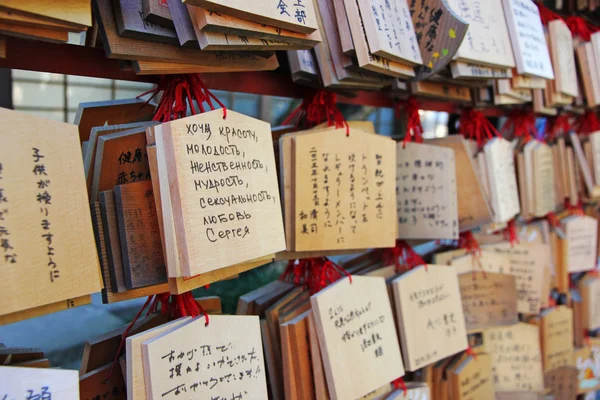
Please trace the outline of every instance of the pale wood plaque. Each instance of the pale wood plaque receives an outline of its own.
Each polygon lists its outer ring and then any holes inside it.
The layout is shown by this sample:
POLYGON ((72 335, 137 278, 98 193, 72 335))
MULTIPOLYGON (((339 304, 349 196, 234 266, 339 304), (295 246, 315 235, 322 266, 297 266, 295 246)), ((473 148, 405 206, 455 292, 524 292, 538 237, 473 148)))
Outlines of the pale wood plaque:
POLYGON ((391 306, 384 278, 353 276, 351 283, 349 277, 340 280, 311 297, 311 303, 331 400, 356 399, 404 375, 404 369, 400 352, 391 306))
POLYGON ((519 391, 542 391, 544 387, 541 356, 539 330, 537 326, 523 323, 513 325, 484 330, 483 337, 484 351, 492 356, 494 388, 496 392, 519 391))
POLYGON ((494 222, 500 223, 509 221, 520 212, 520 207, 518 194, 513 152, 511 143, 503 138, 494 138, 484 145, 484 150, 487 176, 490 188, 491 205, 493 212, 494 222))
POLYGON ((548 23, 549 42, 555 74, 554 88, 559 93, 575 97, 579 95, 573 39, 570 29, 563 20, 555 20, 548 23))
POLYGON ((563 259, 569 273, 587 271, 595 268, 597 261, 597 238, 598 222, 595 218, 587 216, 572 216, 560 221, 566 237, 563 259))
POLYGON ((10 399, 44 399, 42 398, 61 400, 79 400, 79 380, 78 371, 41 368, 16 367, 0 366, 0 392, 3 398, 10 399))
POLYGON ((12 313, 83 296, 100 291, 102 286, 99 271, 99 262, 93 232, 77 127, 5 109, 0 109, 1 128, 0 165, 0 267, 4 274, 0 287, 0 291, 5 298, 0 304, 0 315, 12 313))
POLYGON ((413 143, 397 143, 397 149, 396 188, 398 221, 398 239, 457 239, 459 234, 458 221, 458 207, 456 183, 456 169, 453 150, 437 146, 413 143))
POLYGON ((467 345, 465 321, 461 301, 458 278, 455 270, 446 266, 429 265, 415 268, 395 279, 392 283, 400 336, 403 351, 404 363, 407 370, 413 371, 435 362, 466 349, 467 345))
POLYGON ((542 355, 542 362, 544 373, 560 367, 573 365, 573 344, 574 340, 573 327, 573 310, 565 306, 559 306, 559 307, 547 309, 540 316, 540 331, 542 355))

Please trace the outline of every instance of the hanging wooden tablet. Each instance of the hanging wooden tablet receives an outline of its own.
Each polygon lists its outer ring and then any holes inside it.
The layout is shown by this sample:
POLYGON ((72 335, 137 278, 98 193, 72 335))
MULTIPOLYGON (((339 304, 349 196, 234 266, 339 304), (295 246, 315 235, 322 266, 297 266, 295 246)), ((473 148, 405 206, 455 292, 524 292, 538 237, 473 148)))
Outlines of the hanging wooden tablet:
POLYGON ((190 322, 191 317, 184 317, 143 332, 131 336, 126 339, 126 352, 127 368, 126 372, 127 380, 127 399, 134 400, 146 400, 146 387, 144 375, 144 366, 142 354, 142 344, 147 341, 168 332, 170 332, 190 322))
POLYGON ((398 224, 398 239, 457 239, 459 234, 456 183, 456 169, 453 150, 440 147, 414 143, 397 143, 396 185, 398 224))
POLYGON ((451 100, 461 102, 469 102, 472 100, 471 91, 469 87, 439 82, 429 81, 421 81, 417 82, 412 82, 410 86, 410 92, 415 95, 440 99, 451 100))
POLYGON ((317 29, 317 23, 312 1, 300 0, 275 2, 267 0, 261 0, 251 4, 243 0, 184 0, 184 3, 201 7, 207 10, 275 27, 301 33, 309 34, 317 29))
POLYGON ((569 308, 565 306, 560 306, 545 310, 541 313, 539 322, 541 342, 543 372, 547 372, 563 366, 569 366, 573 365, 573 311, 569 308))
POLYGON ((468 331, 485 329, 489 327, 514 324, 518 322, 516 278, 510 275, 485 272, 473 272, 459 275, 460 293, 466 328, 468 331))
POLYGON ((150 121, 148 122, 136 122, 128 124, 116 125, 109 125, 99 126, 91 128, 90 133, 87 150, 84 156, 84 171, 86 175, 87 182, 90 193, 92 186, 97 148, 98 139, 99 137, 115 133, 121 132, 125 135, 136 133, 144 133, 147 127, 158 125, 158 122, 150 121))
POLYGON ((185 393, 190 397, 207 398, 225 398, 242 393, 244 397, 260 399, 267 398, 267 388, 262 344, 258 317, 250 316, 210 316, 210 322, 205 326, 205 318, 201 316, 173 331, 167 332, 143 343, 142 349, 147 398, 153 400, 175 397, 179 393, 185 393), (226 357, 237 362, 228 362, 226 357), (232 379, 233 375, 240 379, 232 379))
POLYGON ((390 76, 404 78, 414 77, 415 73, 413 68, 404 64, 388 60, 374 54, 370 51, 365 31, 363 28, 363 22, 359 8, 359 1, 355 0, 344 0, 345 9, 347 15, 355 50, 357 60, 360 67, 367 70, 390 76))
POLYGON ((0 306, 0 315, 7 314, 86 295, 99 291, 101 287, 100 274, 82 168, 82 162, 76 127, 0 108, 2 145, 0 151, 0 241, 3 251, 0 260, 3 270, 12 279, 5 279, 0 286, 0 290, 7 296, 0 306), (65 159, 65 151, 72 156, 65 159))
POLYGON ((90 139, 91 131, 92 127, 101 127, 105 125, 118 125, 144 121, 148 121, 152 118, 155 108, 155 104, 145 102, 145 100, 134 98, 135 99, 112 100, 108 101, 79 103, 74 120, 74 124, 78 126, 81 143, 90 139))
POLYGON ((588 140, 591 145, 592 154, 593 174, 595 178, 595 185, 600 184, 600 131, 592 133, 588 135, 588 140))
POLYGON ((544 91, 541 89, 533 89, 532 92, 533 96, 532 101, 533 99, 533 108, 535 113, 545 115, 554 116, 558 114, 558 110, 556 108, 550 107, 545 103, 544 95, 544 91))
MULTIPOLYGON (((600 197, 600 186, 597 186, 589 164, 588 160, 581 143, 580 138, 576 133, 572 132, 569 135, 577 160, 577 164, 581 173, 582 178, 589 197, 600 197)), ((591 149, 591 144, 589 145, 590 149, 591 149)), ((587 144, 587 140, 585 143, 587 144)))
POLYGON ((575 349, 574 357, 575 365, 578 371, 578 392, 579 394, 591 392, 600 389, 600 370, 598 366, 600 362, 600 339, 594 338, 590 338, 589 343, 582 347, 575 349))
POLYGON ((2 366, 0 369, 0 384, 2 395, 7 399, 25 399, 28 397, 32 399, 45 397, 49 399, 54 398, 58 400, 80 400, 78 376, 77 371, 69 370, 38 368, 14 367, 2 366))
POLYGON ((551 61, 538 8, 534 2, 530 0, 503 0, 504 10, 517 66, 517 73, 525 75, 548 79, 554 79, 554 75, 551 61))
POLYGON ((494 399, 494 387, 492 379, 492 357, 487 354, 479 354, 475 356, 465 354, 457 361, 456 366, 447 372, 449 384, 450 398, 454 400, 481 399, 494 399))
POLYGON ((466 21, 469 25, 465 38, 453 58, 455 60, 466 61, 481 65, 510 68, 515 67, 515 61, 512 50, 511 43, 504 15, 504 11, 501 0, 491 0, 484 2, 473 0, 464 1, 456 0, 449 0, 448 4, 458 17, 466 21))
POLYGON ((174 45, 147 41, 119 36, 117 29, 112 2, 95 0, 93 4, 95 12, 99 19, 99 30, 103 39, 103 46, 108 57, 124 60, 135 60, 139 66, 145 63, 154 69, 153 74, 166 73, 164 70, 174 73, 225 72, 259 70, 274 70, 278 65, 275 55, 265 58, 250 52, 231 52, 224 56, 221 52, 201 51, 197 49, 181 47, 178 43, 174 45), (184 64, 180 63, 185 60, 184 64))
POLYGON ((313 46, 321 42, 322 38, 318 29, 309 34, 299 33, 234 17, 226 14, 221 14, 203 9, 198 7, 187 6, 188 10, 193 7, 197 18, 198 28, 204 31, 220 33, 231 35, 245 36, 259 39, 272 40, 281 40, 292 44, 309 45, 313 46))
POLYGON ((85 399, 91 399, 100 398, 108 400, 127 400, 127 391, 122 371, 119 363, 111 363, 94 370, 84 375, 79 378, 79 390, 80 398, 85 399), (110 374, 110 378, 107 378, 110 374))
POLYGON ((294 399, 315 398, 315 389, 312 372, 308 319, 311 312, 310 310, 305 312, 293 319, 280 325, 280 329, 282 334, 283 367, 284 383, 286 399, 294 399))
POLYGON ((461 302, 460 291, 456 271, 445 266, 428 265, 418 267, 396 278, 392 283, 400 337, 402 345, 404 362, 407 370, 412 371, 464 350, 467 348, 465 321, 461 302))
MULTIPOLYGON (((554 211, 556 202, 555 198, 554 181, 554 176, 553 153, 551 148, 545 143, 541 143, 532 149, 533 188, 533 214, 538 217, 542 217, 548 214, 548 212, 554 211)), ((526 163, 527 161, 527 153, 526 155, 526 163)))
POLYGON ((496 392, 517 391, 543 391, 543 378, 541 358, 539 330, 537 326, 521 323, 514 325, 488 329, 483 332, 483 350, 492 356, 493 374, 494 387, 496 392))
POLYGON ((561 19, 548 22, 549 45, 554 68, 555 76, 554 87, 556 91, 562 94, 570 96, 577 97, 579 93, 577 79, 577 72, 575 62, 573 39, 571 32, 565 22, 561 19))
POLYGON ((389 400, 432 400, 430 388, 426 383, 416 382, 406 382, 407 390, 399 389, 394 392, 384 399, 389 400))
POLYGON ((163 215, 165 222, 165 233, 168 260, 170 248, 179 252, 178 260, 183 276, 192 276, 271 254, 285 248, 285 243, 271 137, 269 124, 229 110, 225 120, 221 109, 162 124, 155 128, 163 215), (240 251, 223 251, 234 247, 240 251))
POLYGON ((578 388, 578 370, 573 366, 563 366, 550 371, 549 371, 544 374, 544 381, 545 387, 553 397, 556 400, 568 400, 577 398, 578 388))
POLYGON ((170 11, 170 6, 168 0, 142 0, 143 10, 144 19, 148 22, 158 24, 163 26, 172 27, 174 26, 173 22, 173 18, 170 11))
POLYGON ((458 209, 459 229, 461 232, 475 228, 492 221, 490 209, 489 205, 485 198, 480 182, 475 171, 475 166, 473 158, 467 142, 461 135, 452 135, 442 139, 438 139, 428 140, 428 144, 454 149, 456 168, 456 174, 458 193, 458 209))
POLYGON ((365 32, 371 53, 378 56, 410 65, 422 65, 422 60, 407 1, 403 0, 386 1, 380 0, 373 0, 366 2, 357 2, 364 26, 365 32))
POLYGON ((416 71, 416 80, 424 80, 436 74, 448 65, 463 41, 468 27, 468 23, 456 15, 444 0, 425 0, 423 1, 411 1, 409 5, 423 63, 416 71))
POLYGON ((483 66, 473 63, 458 61, 453 61, 450 63, 452 78, 469 79, 504 79, 512 77, 512 69, 508 68, 496 68, 483 66))
MULTIPOLYGON (((171 20, 177 34, 180 46, 188 46, 193 47, 198 46, 197 38, 194 30, 194 26, 186 5, 178 0, 166 0, 172 20, 171 20)), ((143 0, 151 2, 156 0, 143 0)), ((157 0, 160 2, 165 0, 157 0)))
POLYGON ((294 157, 295 180, 294 187, 295 251, 350 249, 377 247, 394 247, 396 226, 396 209, 392 199, 383 194, 393 192, 396 160, 395 147, 391 139, 354 130, 347 136, 344 128, 322 133, 313 133, 294 137, 294 157))
POLYGON ((600 77, 597 73, 597 63, 594 56, 593 46, 589 41, 576 46, 576 55, 578 60, 579 74, 582 81, 586 102, 589 107, 594 107, 600 104, 600 77))
POLYGON ((588 216, 572 216, 560 221, 566 238, 563 249, 563 263, 567 268, 569 273, 587 271, 595 268, 597 259, 597 236, 598 224, 596 219, 588 216))
POLYGON ((486 168, 490 189, 491 204, 495 223, 507 222, 520 212, 520 209, 512 144, 503 138, 495 138, 484 144, 484 149, 486 168))
POLYGON ((592 331, 600 328, 600 279, 594 276, 587 275, 578 283, 579 291, 581 298, 581 317, 582 329, 586 332, 592 331))
POLYGON ((93 178, 92 179, 91 199, 96 201, 100 192, 113 189, 116 186, 150 179, 146 148, 146 139, 144 130, 134 130, 119 132, 99 137, 96 152, 93 178))
POLYGON ((114 190, 110 190, 100 193, 99 200, 103 226, 104 230, 104 240, 106 249, 108 273, 110 280, 110 287, 112 292, 125 292, 127 289, 123 267, 122 251, 120 238, 116 204, 114 190))
POLYGON ((6 8, 34 15, 52 20, 56 20, 70 24, 74 30, 81 31, 85 30, 92 25, 91 9, 89 1, 79 0, 69 0, 58 3, 51 0, 40 0, 24 2, 17 0, 1 0, 0 6, 6 8))
POLYGON ((129 289, 158 284, 167 282, 166 269, 158 223, 152 185, 151 181, 145 181, 115 187, 115 199, 123 261, 123 268, 126 284, 129 289))
POLYGON ((311 303, 331 400, 340 399, 358 398, 404 375, 404 370, 390 303, 383 278, 353 276, 352 280, 344 278, 317 293, 311 297, 311 303), (361 375, 360 381, 351 377, 361 375), (362 326, 369 326, 368 333, 362 326))
POLYGON ((115 17, 118 29, 119 35, 142 40, 173 44, 180 44, 177 35, 173 27, 169 27, 158 24, 145 19, 145 11, 143 5, 143 1, 154 1, 158 2, 160 0, 119 0, 114 2, 115 17))

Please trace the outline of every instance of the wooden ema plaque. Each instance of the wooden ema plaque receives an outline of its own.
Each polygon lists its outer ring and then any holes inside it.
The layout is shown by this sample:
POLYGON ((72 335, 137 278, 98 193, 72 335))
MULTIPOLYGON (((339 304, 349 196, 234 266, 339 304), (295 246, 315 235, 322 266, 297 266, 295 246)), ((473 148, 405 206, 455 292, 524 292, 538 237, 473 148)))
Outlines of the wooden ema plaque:
POLYGON ((430 387, 427 383, 413 382, 406 382, 407 389, 406 391, 399 389, 390 394, 385 400, 432 400, 430 387))
POLYGON ((592 173, 594 177, 594 181, 596 185, 600 185, 600 131, 596 131, 588 135, 588 139, 590 143, 592 152, 592 165, 593 163, 592 173))
POLYGON ((600 328, 600 279, 591 275, 586 275, 578 284, 580 294, 581 294, 581 310, 582 318, 581 316, 582 327, 585 332, 595 330, 600 328))
POLYGON ((573 37, 566 23, 562 20, 555 20, 548 23, 548 31, 549 45, 554 68, 555 77, 554 88, 558 93, 575 97, 579 95, 577 71, 576 69, 574 48, 573 37))
POLYGON ((413 371, 457 353, 467 348, 465 321, 461 301, 458 278, 455 270, 446 266, 429 265, 415 268, 392 281, 395 306, 398 320, 399 332, 402 345, 404 362, 407 370, 413 371))
POLYGON ((518 323, 516 279, 514 276, 505 274, 473 272, 459 275, 460 292, 466 328, 468 331, 485 329, 491 327, 518 323))
POLYGON ((163 334, 174 330, 192 321, 190 317, 183 317, 165 324, 161 325, 149 330, 140 333, 136 335, 129 336, 126 340, 126 355, 127 399, 132 400, 146 400, 146 387, 144 375, 144 366, 142 354, 142 344, 147 341, 163 334))
POLYGON ((358 398, 404 375, 404 370, 391 307, 384 278, 353 276, 351 283, 348 277, 339 280, 311 297, 311 301, 330 398, 336 400, 358 398), (355 379, 358 375, 362 379, 355 379))
POLYGON ((456 166, 456 182, 458 190, 458 207, 459 229, 461 232, 474 229, 492 221, 491 211, 488 202, 484 196, 483 189, 475 169, 475 164, 469 144, 461 135, 452 135, 447 138, 428 140, 426 144, 432 144, 438 146, 449 148, 454 150, 456 166))
MULTIPOLYGON (((452 76, 452 78, 477 79, 504 79, 513 77, 511 68, 503 68, 485 67, 477 64, 458 61, 452 61, 450 65, 452 76)), ((487 88, 484 88, 485 93, 487 93, 487 88)))
MULTIPOLYGON (((120 36, 129 37, 137 39, 178 45, 179 41, 175 29, 172 27, 165 26, 146 20, 144 16, 145 12, 143 5, 143 0, 119 0, 113 2, 118 30, 120 36)), ((157 2, 159 0, 148 0, 157 2)))
POLYGON ((358 1, 358 4, 370 50, 373 54, 391 60, 411 65, 418 65, 422 63, 418 42, 416 37, 407 0, 396 0, 390 1, 380 0, 358 1))
POLYGON ((393 247, 396 233, 396 216, 395 199, 384 194, 394 192, 394 182, 396 159, 395 144, 391 139, 351 129, 349 137, 343 128, 322 133, 311 133, 294 137, 294 197, 295 251, 333 250, 342 249, 357 249, 375 247, 393 247))
POLYGON ((96 150, 94 170, 90 199, 97 201, 100 192, 111 190, 116 186, 142 181, 150 179, 149 169, 146 148, 146 141, 145 132, 139 128, 127 131, 119 132, 99 137, 96 150))
POLYGON ((517 71, 519 74, 547 79, 554 79, 552 64, 538 8, 534 2, 530 0, 503 0, 504 10, 513 48, 517 66, 517 71))
POLYGON ((234 396, 252 399, 267 399, 267 386, 259 320, 257 316, 211 316, 209 325, 205 326, 204 316, 199 316, 190 322, 147 341, 142 344, 142 351, 147 398, 151 400, 168 399, 176 399, 178 395, 194 398, 228 399, 234 396))
POLYGON ((207 10, 258 23, 301 33, 310 34, 317 29, 317 24, 313 1, 301 0, 287 1, 261 0, 250 3, 244 0, 184 0, 184 3, 201 7, 207 10))
POLYGON ((485 144, 484 149, 487 177, 490 190, 491 207, 493 212, 493 220, 498 223, 507 222, 520 212, 519 198, 517 188, 516 173, 513 152, 511 143, 503 138, 494 138, 485 144))
POLYGON ((46 19, 53 20, 57 20, 64 24, 68 24, 75 31, 82 31, 92 26, 92 22, 91 9, 89 1, 81 0, 68 0, 58 3, 52 0, 40 0, 24 2, 17 0, 0 0, 0 6, 9 9, 14 10, 33 15, 46 19))
POLYGON ((142 0, 143 10, 144 19, 149 22, 165 26, 174 27, 173 18, 170 11, 170 7, 167 0, 142 0))
POLYGON ((501 0, 469 0, 465 1, 457 0, 447 0, 448 4, 456 14, 460 18, 469 24, 465 38, 452 59, 470 62, 479 65, 504 68, 515 68, 515 62, 501 0))
POLYGON ((457 239, 459 235, 458 222, 458 207, 456 183, 456 168, 453 150, 436 146, 413 143, 397 143, 396 185, 398 224, 398 239, 457 239))
POLYGON ((0 366, 0 392, 5 399, 40 399, 44 398, 60 400, 80 400, 78 376, 78 371, 40 368, 14 367, 0 366))
POLYGON ((537 326, 521 323, 514 325, 487 329, 483 333, 483 350, 492 356, 493 374, 494 387, 496 392, 520 391, 542 391, 544 387, 542 368, 540 345, 539 331, 537 326))
POLYGON ((457 16, 444 0, 411 0, 409 5, 416 35, 419 45, 423 66, 417 68, 415 80, 424 80, 434 75, 445 68, 450 62, 463 41, 469 24, 457 16))
POLYGON ((542 306, 542 300, 549 296, 548 289, 545 284, 545 276, 548 272, 550 267, 550 246, 542 244, 517 244, 512 246, 509 244, 502 245, 492 245, 486 248, 506 257, 496 258, 499 263, 494 268, 497 270, 491 272, 507 273, 515 276, 516 280, 518 299, 517 308, 518 312, 529 314, 537 314, 542 306))
POLYGON ((455 365, 446 371, 450 391, 452 400, 490 399, 494 399, 494 390, 492 374, 492 358, 489 354, 479 353, 476 357, 465 354, 457 361, 455 365))
POLYGON ((101 287, 98 258, 92 228, 77 129, 74 125, 60 123, 0 108, 0 117, 3 122, 0 132, 3 138, 0 151, 0 266, 6 277, 0 284, 0 291, 7 297, 0 305, 0 315, 8 314, 83 296, 100 291, 101 287))
POLYGON ((570 366, 563 366, 544 373, 544 380, 545 388, 549 390, 550 395, 552 395, 555 400, 571 400, 577 398, 578 390, 578 376, 579 374, 577 368, 570 366))
POLYGON ((167 257, 177 257, 183 276, 193 276, 268 255, 285 249, 285 243, 272 141, 269 124, 229 110, 225 120, 220 109, 163 124, 155 128, 157 153, 167 248, 167 257), (179 252, 170 255, 169 248, 179 252))
POLYGON ((119 363, 115 363, 114 368, 112 362, 83 375, 79 379, 79 390, 81 399, 90 400, 96 399, 117 400, 127 400, 127 391, 121 367, 119 363), (112 367, 112 371, 109 380, 107 378, 112 367))
POLYGON ((562 256, 563 262, 569 273, 588 271, 595 268, 597 260, 597 240, 598 222, 595 218, 587 216, 571 216, 561 221, 561 223, 565 237, 562 256))
POLYGON ((539 322, 542 354, 542 361, 543 369, 545 373, 560 367, 573 365, 573 344, 574 340, 573 329, 573 310, 565 306, 559 306, 555 308, 550 308, 541 313, 539 322))
POLYGON ((600 339, 594 338, 590 338, 590 344, 576 349, 575 348, 574 357, 575 366, 578 371, 578 392, 579 394, 591 392, 600 389, 600 339))
POLYGON ((152 185, 151 181, 144 181, 115 187, 115 195, 120 242, 121 244, 125 282, 128 288, 132 289, 145 286, 154 285, 167 282, 166 268, 158 222, 152 185))

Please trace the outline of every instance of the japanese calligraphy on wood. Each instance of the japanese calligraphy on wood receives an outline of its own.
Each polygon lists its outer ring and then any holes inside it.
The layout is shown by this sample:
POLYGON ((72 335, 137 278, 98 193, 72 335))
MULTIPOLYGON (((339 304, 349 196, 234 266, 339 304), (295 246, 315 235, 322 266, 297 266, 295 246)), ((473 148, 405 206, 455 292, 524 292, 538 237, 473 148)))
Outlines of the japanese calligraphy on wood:
POLYGON ((269 124, 229 110, 225 120, 221 109, 162 124, 155 128, 161 195, 167 248, 178 249, 178 259, 183 276, 192 276, 268 255, 284 249, 285 245, 273 149, 269 124), (176 231, 171 233, 171 223, 176 231))
POLYGON ((0 151, 0 266, 6 277, 0 284, 0 291, 7 297, 0 303, 0 315, 7 314, 82 296, 99 291, 101 287, 98 261, 87 198, 77 131, 76 126, 56 122, 0 108, 2 145, 0 151))
POLYGON ((260 0, 250 3, 244 0, 184 0, 184 3, 199 6, 207 10, 258 23, 301 33, 309 34, 317 29, 317 24, 313 2, 306 0, 260 0))
POLYGON ((396 229, 396 210, 393 198, 383 195, 387 193, 393 193, 396 160, 395 145, 389 138, 352 129, 348 137, 343 129, 321 133, 312 133, 294 137, 294 184, 295 251, 350 249, 377 247, 393 247, 396 229))
POLYGON ((353 276, 351 283, 349 278, 344 278, 324 289, 311 297, 311 303, 331 400, 358 398, 404 375, 404 370, 391 307, 384 278, 353 276), (368 332, 362 326, 369 326, 368 332), (361 379, 351 378, 360 375, 361 379))
POLYGON ((461 60, 494 67, 513 68, 515 64, 512 48, 501 0, 447 0, 449 5, 458 16, 469 24, 465 38, 452 59, 461 60))
POLYGON ((563 249, 563 261, 569 273, 592 270, 596 266, 597 258, 597 238, 598 222, 595 218, 587 216, 572 216, 562 220, 561 224, 566 237, 563 249))
POLYGON ((459 280, 461 300, 465 319, 466 329, 470 331, 483 329, 488 327, 514 324, 518 322, 517 301, 516 278, 510 275, 486 272, 484 273, 472 272, 459 275, 459 280))
POLYGON ((123 261, 123 267, 126 285, 131 289, 145 286, 154 285, 167 282, 166 268, 158 222, 152 185, 151 181, 144 181, 115 187, 115 199, 123 261))
POLYGON ((456 186, 456 169, 453 150, 437 146, 413 143, 397 143, 396 195, 398 219, 398 239, 457 239, 459 234, 458 221, 458 206, 456 186))
POLYGON ((0 393, 7 399, 25 399, 28 397, 42 399, 44 395, 47 399, 65 400, 80 400, 78 375, 78 371, 68 370, 37 368, 15 367, 0 366, 0 393))
POLYGON ((463 41, 469 24, 460 18, 452 9, 445 0, 410 0, 409 5, 417 39, 419 44, 422 60, 424 65, 417 68, 415 80, 425 80, 442 70, 448 65, 463 41))
POLYGON ((494 399, 494 391, 492 373, 492 358, 489 354, 479 353, 476 357, 465 354, 457 362, 455 367, 446 372, 448 377, 449 385, 453 400, 484 399, 494 399))
POLYGON ((147 397, 149 400, 172 399, 183 393, 192 398, 227 398, 242 393, 249 399, 267 399, 267 388, 259 319, 255 316, 211 316, 209 325, 205 326, 205 319, 201 316, 175 330, 160 335, 143 343, 142 348, 147 397))
POLYGON ((542 355, 542 363, 544 372, 548 372, 557 368, 564 366, 569 366, 573 364, 573 310, 565 306, 559 306, 555 308, 550 308, 541 313, 540 318, 540 331, 542 355))
POLYGON ((555 400, 568 400, 577 398, 579 384, 578 377, 579 373, 576 367, 570 366, 563 366, 544 373, 544 381, 546 389, 549 389, 550 394, 554 397, 555 400))
POLYGON ((455 270, 446 266, 428 265, 415 268, 395 279, 392 284, 404 361, 407 370, 413 371, 464 350, 467 348, 465 321, 461 301, 458 278, 455 270))
POLYGON ((409 9, 406 0, 394 0, 390 1, 380 0, 357 1, 364 26, 365 33, 367 37, 370 51, 375 55, 388 59, 411 65, 423 64, 409 9))
POLYGON ((521 323, 514 325, 488 329, 483 332, 483 341, 484 351, 492 356, 494 383, 495 392, 516 391, 542 391, 544 386, 541 357, 539 331, 537 326, 521 323))
POLYGON ((484 150, 487 174, 490 190, 491 205, 493 213, 493 218, 494 222, 507 222, 520 212, 520 207, 517 186, 513 152, 511 143, 503 138, 495 138, 484 144, 484 150))
POLYGON ((554 75, 551 61, 538 8, 536 4, 531 0, 502 0, 517 66, 517 72, 520 74, 548 79, 554 79, 554 75))

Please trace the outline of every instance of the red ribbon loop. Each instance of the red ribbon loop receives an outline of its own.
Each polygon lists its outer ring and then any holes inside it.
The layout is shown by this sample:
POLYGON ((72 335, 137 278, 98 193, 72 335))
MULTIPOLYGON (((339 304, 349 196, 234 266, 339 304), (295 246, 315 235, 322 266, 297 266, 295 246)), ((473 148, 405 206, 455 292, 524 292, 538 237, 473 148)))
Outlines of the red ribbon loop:
POLYGON ((576 121, 575 129, 578 134, 587 135, 600 130, 600 122, 598 119, 597 115, 594 111, 590 110, 586 110, 586 112, 578 118, 577 123, 576 121))
POLYGON ((406 241, 398 240, 397 239, 395 247, 383 249, 381 255, 381 259, 384 266, 391 265, 395 265, 396 272, 405 272, 420 265, 424 265, 426 272, 427 270, 427 264, 414 250, 406 241))
POLYGON ((518 109, 511 112, 507 120, 501 129, 502 133, 508 133, 512 130, 514 137, 522 137, 526 142, 532 139, 537 138, 538 134, 535 124, 535 116, 531 110, 522 110, 518 109))
POLYGON ((414 138, 415 143, 423 143, 423 135, 424 131, 421 122, 419 111, 419 103, 414 97, 410 97, 409 99, 403 102, 398 102, 395 107, 396 111, 396 118, 400 118, 400 111, 403 109, 407 116, 407 121, 405 135, 403 141, 404 146, 414 138))
POLYGON ((334 126, 338 128, 346 127, 346 136, 349 136, 349 126, 336 104, 336 94, 332 92, 328 92, 323 90, 319 90, 315 92, 308 92, 301 104, 284 120, 283 125, 288 125, 292 124, 299 126, 302 121, 306 127, 310 128, 323 122, 327 122, 327 126, 334 126))
POLYGON ((161 99, 156 109, 153 119, 155 121, 165 122, 186 117, 188 105, 193 115, 197 113, 193 103, 195 101, 201 113, 205 111, 204 104, 205 102, 212 110, 216 109, 211 100, 214 100, 223 110, 223 119, 226 119, 227 110, 223 103, 208 89, 198 74, 185 74, 183 75, 166 75, 162 76, 160 81, 155 88, 139 95, 138 98, 148 94, 152 94, 146 103, 153 99, 158 93, 163 92, 161 99))
POLYGON ((506 239, 510 241, 511 247, 512 247, 519 243, 518 233, 517 232, 516 225, 516 221, 517 220, 513 219, 508 222, 507 227, 504 231, 505 240, 506 239))
POLYGON ((345 276, 349 278, 350 283, 352 283, 352 277, 345 269, 326 258, 311 258, 296 260, 290 260, 283 274, 281 275, 280 280, 292 283, 296 286, 303 286, 307 288, 311 295, 316 293, 336 281, 345 276))
POLYGON ((543 26, 547 26, 550 21, 555 20, 563 20, 563 18, 558 14, 554 12, 546 7, 540 2, 535 1, 538 7, 543 26))
POLYGON ((403 378, 404 377, 400 377, 392 382, 392 384, 395 389, 395 390, 402 389, 403 391, 403 395, 406 396, 407 394, 407 387, 403 378))
POLYGON ((549 224, 552 228, 558 228, 560 225, 558 218, 554 212, 549 212, 546 217, 549 224))
POLYGON ((471 346, 469 346, 466 350, 466 354, 473 357, 476 361, 477 358, 477 355, 475 351, 473 350, 471 346))
POLYGON ((569 116, 565 114, 561 114, 551 119, 549 119, 550 125, 549 129, 547 129, 548 140, 552 141, 560 135, 567 133, 572 129, 572 127, 569 116))
POLYGON ((573 37, 578 37, 585 41, 590 41, 592 34, 598 31, 599 29, 579 16, 569 16, 565 21, 571 32, 573 37))
POLYGON ((475 140, 480 148, 489 140, 495 137, 502 137, 501 135, 495 127, 485 116, 481 111, 473 109, 466 109, 461 112, 459 120, 459 133, 467 139, 475 140))

